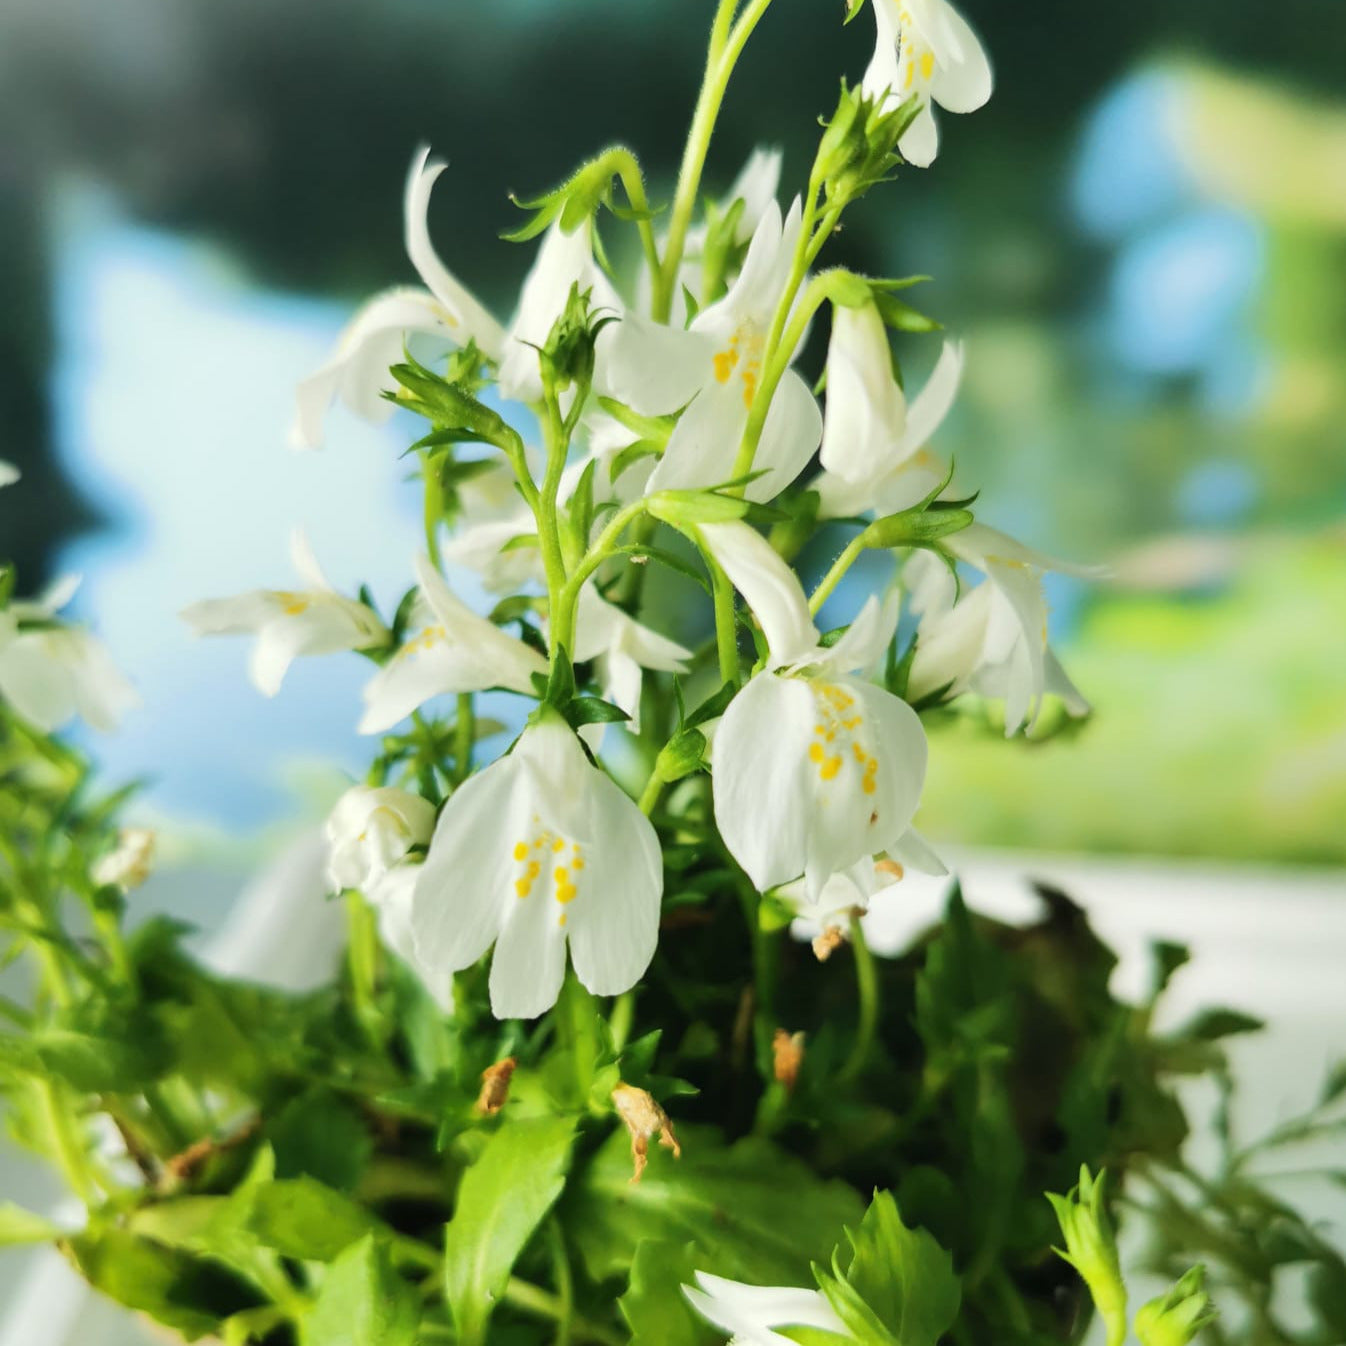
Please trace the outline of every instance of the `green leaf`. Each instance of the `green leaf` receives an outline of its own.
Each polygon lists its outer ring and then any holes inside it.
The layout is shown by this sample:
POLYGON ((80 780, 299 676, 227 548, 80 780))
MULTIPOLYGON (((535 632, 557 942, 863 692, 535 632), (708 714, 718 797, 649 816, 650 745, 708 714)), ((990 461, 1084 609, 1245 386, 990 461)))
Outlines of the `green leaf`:
POLYGON ((895 1346, 933 1346, 956 1320, 961 1298, 960 1282, 953 1271, 951 1256, 925 1231, 908 1228, 903 1222, 891 1192, 878 1191, 857 1230, 846 1230, 851 1252, 844 1278, 819 1275, 820 1284, 838 1313, 861 1341, 868 1339, 877 1324, 895 1346))
POLYGON ((62 1231, 58 1227, 42 1217, 13 1204, 6 1202, 0 1204, 0 1248, 54 1241, 61 1236, 62 1231))
POLYGON ((309 1176, 331 1188, 345 1192, 353 1190, 362 1176, 373 1150, 373 1141, 360 1113, 329 1090, 318 1087, 291 1100, 268 1125, 265 1133, 275 1153, 277 1177, 283 1179, 309 1176))
POLYGON ((616 1302, 631 1331, 631 1346, 709 1346, 720 1341, 721 1335, 696 1314, 682 1292, 682 1285, 693 1283, 693 1276, 703 1259, 697 1258, 695 1244, 680 1244, 652 1239, 643 1241, 637 1247, 632 1262, 628 1289, 616 1302))
POLYGON ((594 696, 582 696, 571 700, 564 708, 565 717, 572 727, 577 729, 587 724, 598 723, 618 723, 627 721, 631 718, 627 713, 611 703, 594 696))
POLYGON ((347 1248, 378 1226, 378 1222, 360 1205, 308 1176, 261 1184, 252 1195, 247 1226, 261 1244, 293 1259, 331 1262, 347 1248))
POLYGON ((858 1223, 862 1213, 859 1198, 848 1184, 820 1180, 807 1166, 760 1138, 747 1138, 726 1149, 713 1132, 680 1128, 684 1158, 675 1162, 666 1150, 655 1150, 640 1183, 632 1185, 630 1149, 625 1132, 615 1132, 571 1184, 563 1208, 567 1229, 591 1277, 598 1281, 627 1274, 639 1243, 648 1239, 694 1246, 704 1265, 720 1275, 759 1284, 806 1284, 812 1262, 830 1253, 846 1225, 858 1223))
POLYGON ((543 1117, 515 1121, 508 1119, 486 1144, 479 1159, 468 1169, 460 1184, 454 1215, 445 1232, 445 1294, 462 1346, 477 1346, 484 1341, 491 1312, 503 1293, 515 1262, 564 1187, 574 1133, 573 1118, 543 1117))
POLYGON ((304 1318, 301 1335, 302 1346, 416 1346, 420 1322, 419 1297, 414 1287, 402 1279, 393 1268, 386 1246, 371 1234, 344 1251, 330 1267, 314 1306, 304 1318))
POLYGON ((256 1305, 256 1299, 224 1270, 207 1262, 120 1229, 106 1228, 71 1239, 67 1247, 78 1271, 96 1290, 126 1307, 144 1313, 192 1341, 213 1332, 222 1317, 256 1305))
POLYGON ((1232 1036, 1262 1031, 1265 1026, 1264 1022, 1252 1016, 1226 1008, 1212 1008, 1200 1012, 1191 1023, 1178 1030, 1175 1036, 1209 1042, 1232 1036))

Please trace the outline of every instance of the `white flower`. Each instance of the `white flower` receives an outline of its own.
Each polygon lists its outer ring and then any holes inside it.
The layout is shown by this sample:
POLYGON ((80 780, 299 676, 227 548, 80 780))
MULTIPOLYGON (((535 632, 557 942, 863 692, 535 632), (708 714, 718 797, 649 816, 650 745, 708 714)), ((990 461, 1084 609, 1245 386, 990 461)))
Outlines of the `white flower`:
POLYGON ((397 387, 388 370, 401 361, 409 334, 426 334, 458 347, 472 340, 488 355, 498 359, 504 345, 501 326, 444 266, 430 241, 427 214, 433 184, 447 166, 443 161, 429 161, 429 146, 421 146, 413 160, 406 187, 404 203, 406 252, 427 288, 397 287, 375 296, 359 310, 339 339, 337 350, 329 362, 298 386, 296 417, 290 441, 297 448, 315 448, 322 443, 322 421, 333 400, 339 398, 361 418, 378 421, 392 414, 393 407, 381 394, 397 387))
POLYGON ((413 846, 428 843, 435 821, 435 806, 419 796, 400 789, 358 785, 342 794, 327 821, 325 830, 330 849, 328 871, 334 890, 371 888, 399 863, 413 846))
MULTIPOLYGON (((444 561, 468 568, 480 576, 485 587, 493 593, 511 593, 545 577, 540 551, 536 545, 507 547, 512 540, 537 533, 537 520, 518 492, 514 470, 508 463, 499 462, 467 479, 457 487, 461 514, 460 524, 440 548, 444 561)), ((561 488, 564 498, 566 477, 561 488)))
POLYGON ((543 394, 538 348, 545 347, 555 322, 565 310, 572 289, 577 285, 581 294, 589 291, 591 308, 620 311, 619 299, 594 259, 592 219, 587 217, 571 234, 564 231, 559 218, 549 226, 521 292, 519 306, 505 340, 498 378, 500 390, 505 398, 535 403, 543 394))
POLYGON ((956 599, 957 584, 944 561, 921 552, 908 559, 904 573, 915 611, 921 618, 908 692, 917 701, 947 686, 950 697, 969 691, 1005 702, 1006 736, 1011 736, 1028 721, 1031 730, 1047 693, 1061 695, 1071 715, 1084 715, 1090 709, 1048 646, 1048 611, 1041 575, 1049 569, 1085 575, 1098 573, 1087 568, 1066 566, 985 525, 974 524, 942 542, 948 553, 984 572, 986 580, 956 599))
POLYGON ((837 390, 832 381, 829 355, 828 421, 863 422, 866 450, 859 462, 847 458, 846 440, 838 430, 837 453, 829 463, 826 434, 823 449, 824 471, 810 483, 820 494, 820 517, 830 518, 855 516, 871 511, 880 517, 910 508, 934 491, 947 475, 944 462, 924 448, 952 409, 962 377, 964 354, 961 342, 946 341, 932 374, 904 412, 902 429, 883 443, 877 417, 837 402, 837 390))
POLYGON ((894 106, 915 95, 922 100, 922 108, 899 142, 899 149, 908 163, 924 167, 933 162, 938 150, 938 129, 931 105, 936 103, 951 113, 972 113, 986 103, 992 93, 992 75, 987 57, 975 33, 947 0, 873 0, 877 29, 877 47, 863 80, 863 91, 870 96, 887 95, 894 106))
POLYGON ((11 463, 5 460, 0 460, 0 488, 14 484, 21 479, 21 471, 11 463))
MULTIPOLYGON (((738 175, 719 203, 720 215, 726 215, 739 200, 742 204, 734 229, 733 242, 740 247, 749 243, 768 208, 776 201, 784 155, 780 149, 754 148, 738 175)), ((669 324, 680 330, 686 327, 687 309, 685 290, 695 296, 698 303, 704 305, 708 299, 704 291, 705 269, 705 250, 709 235, 708 226, 701 224, 689 230, 686 237, 673 300, 669 324)), ((642 280, 648 289, 648 274, 642 274, 642 280)))
MULTIPOLYGON (((648 490, 708 488, 728 480, 763 372, 764 344, 773 316, 787 284, 801 225, 801 209, 797 199, 783 223, 778 204, 770 201, 755 232, 739 276, 727 294, 698 315, 688 330, 662 326, 631 312, 601 335, 607 389, 641 415, 666 415, 685 408, 649 481, 648 490)), ((797 372, 787 369, 774 395, 754 461, 754 470, 766 471, 746 488, 748 498, 764 502, 780 492, 803 470, 822 438, 822 415, 808 385, 797 372)))
POLYGON ((140 827, 127 827, 120 830, 117 847, 94 863, 91 869, 91 877, 100 885, 115 885, 125 890, 140 886, 148 878, 153 866, 156 836, 152 829, 140 827))
POLYGON ((564 977, 567 942, 578 979, 595 995, 616 995, 628 989, 643 975, 655 949, 663 879, 660 845, 651 823, 621 789, 589 760, 578 738, 559 718, 546 712, 522 734, 512 753, 462 784, 445 805, 414 891, 412 921, 418 964, 436 978, 472 965, 495 943, 490 979, 491 1008, 498 1018, 534 1018, 554 1004, 564 977))
POLYGON ((655 632, 600 596, 595 586, 588 584, 580 591, 573 658, 577 662, 597 660, 602 694, 630 716, 630 730, 636 734, 640 728, 640 702, 644 669, 683 673, 693 653, 676 642, 655 632))
POLYGON ((0 613, 0 695, 22 716, 47 733, 55 731, 77 714, 93 728, 103 731, 114 729, 126 711, 140 703, 137 694, 113 663, 104 646, 84 629, 56 624, 55 614, 69 602, 80 582, 75 578, 56 583, 42 598, 32 602, 15 602, 0 613))
POLYGON ((931 876, 944 876, 949 872, 915 828, 910 828, 881 856, 869 856, 829 876, 817 892, 811 893, 803 880, 796 880, 777 889, 775 894, 789 906, 800 920, 816 930, 845 925, 852 914, 859 915, 868 911, 873 900, 900 883, 909 868, 931 876))
POLYGON ((742 1346, 792 1346, 792 1340, 773 1329, 779 1328, 814 1328, 851 1340, 851 1336, 822 1291, 791 1287, 760 1287, 696 1271, 697 1287, 683 1286, 683 1293, 696 1311, 742 1346))
POLYGON ((889 467, 905 432, 907 412, 905 396, 894 375, 887 328, 874 302, 857 307, 834 306, 827 362, 827 398, 820 457, 823 467, 850 483, 865 483, 889 467))
POLYGON ((266 696, 275 696, 293 659, 302 655, 315 655, 368 648, 384 643, 390 634, 369 606, 335 592, 326 580, 302 532, 296 529, 291 538, 291 558, 295 569, 307 587, 301 590, 257 590, 230 598, 202 600, 188 606, 180 615, 201 635, 257 633, 249 668, 253 684, 266 696))
POLYGON ((928 747, 918 716, 904 701, 872 683, 849 675, 873 667, 885 652, 896 627, 898 604, 870 598, 846 634, 830 648, 822 648, 798 580, 765 540, 745 523, 703 525, 701 534, 720 565, 752 607, 771 650, 768 663, 731 702, 715 734, 712 772, 716 822, 728 849, 761 891, 804 875, 808 892, 817 894, 832 874, 899 843, 915 813, 924 779, 928 747))
POLYGON ((365 710, 358 729, 362 733, 379 733, 392 727, 433 697, 441 694, 477 691, 498 687, 524 694, 532 693, 531 673, 547 673, 547 662, 540 654, 468 608, 454 594, 426 557, 417 557, 416 572, 420 588, 419 612, 423 620, 420 630, 405 643, 366 685, 363 694, 365 710))

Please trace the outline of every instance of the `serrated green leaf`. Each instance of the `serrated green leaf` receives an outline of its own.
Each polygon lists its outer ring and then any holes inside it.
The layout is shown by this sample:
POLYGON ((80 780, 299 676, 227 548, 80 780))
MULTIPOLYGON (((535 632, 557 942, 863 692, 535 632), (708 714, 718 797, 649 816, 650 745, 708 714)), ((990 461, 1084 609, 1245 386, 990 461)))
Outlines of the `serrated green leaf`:
POLYGON ((445 1232, 445 1294, 462 1346, 476 1346, 484 1340, 491 1312, 503 1293, 514 1264, 565 1185, 576 1124, 572 1118, 542 1117, 506 1121, 489 1140, 460 1183, 454 1215, 445 1232))
POLYGON ((953 1270, 952 1257, 925 1231, 906 1227, 890 1191, 877 1192, 859 1227, 846 1233, 851 1249, 843 1280, 848 1294, 819 1277, 833 1306, 861 1340, 866 1340, 865 1327, 878 1323, 896 1346, 933 1346, 956 1320, 961 1299, 960 1283, 953 1270), (857 1300, 872 1317, 871 1323, 859 1309, 857 1300))
POLYGON ((300 1339, 303 1346, 416 1346, 420 1321, 420 1300, 416 1289, 395 1272, 385 1244, 370 1234, 344 1251, 333 1263, 323 1281, 317 1299, 303 1320, 300 1339))
POLYGON ((651 1239, 640 1242, 632 1260, 628 1289, 616 1302, 631 1331, 631 1346, 708 1346, 721 1340, 722 1335, 697 1315, 681 1291, 683 1285, 693 1283, 694 1271, 701 1269, 695 1246, 651 1239))

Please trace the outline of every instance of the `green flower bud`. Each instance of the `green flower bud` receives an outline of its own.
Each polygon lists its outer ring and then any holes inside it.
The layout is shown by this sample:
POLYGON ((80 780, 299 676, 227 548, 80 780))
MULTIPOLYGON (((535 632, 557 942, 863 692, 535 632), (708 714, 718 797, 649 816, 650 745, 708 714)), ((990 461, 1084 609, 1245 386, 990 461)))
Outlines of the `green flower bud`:
POLYGON ((901 547, 925 545, 951 535, 969 526, 975 520, 971 512, 962 508, 946 509, 920 507, 879 519, 870 524, 863 535, 867 547, 875 549, 891 549, 901 547))
POLYGON ((1048 1193, 1066 1242, 1066 1248, 1054 1250, 1075 1268, 1085 1282, 1098 1312, 1106 1325, 1108 1346, 1119 1346, 1125 1339, 1127 1326, 1126 1293, 1121 1274, 1114 1234, 1104 1204, 1104 1172, 1094 1179, 1086 1166, 1081 1166, 1079 1184, 1066 1197, 1048 1193))
POLYGON ((1146 1303, 1135 1316, 1134 1329, 1141 1346, 1187 1346, 1217 1315, 1211 1300, 1205 1289, 1205 1266, 1197 1265, 1187 1272, 1169 1292, 1146 1303))
POLYGON ((669 784, 680 780, 701 768, 707 746, 705 736, 697 728, 682 729, 661 749, 656 762, 655 771, 659 780, 669 784))
POLYGON ((746 500, 709 491, 670 490, 655 493, 649 497, 646 503, 647 512, 654 517, 675 527, 685 527, 703 523, 717 523, 743 519, 752 507, 746 500))

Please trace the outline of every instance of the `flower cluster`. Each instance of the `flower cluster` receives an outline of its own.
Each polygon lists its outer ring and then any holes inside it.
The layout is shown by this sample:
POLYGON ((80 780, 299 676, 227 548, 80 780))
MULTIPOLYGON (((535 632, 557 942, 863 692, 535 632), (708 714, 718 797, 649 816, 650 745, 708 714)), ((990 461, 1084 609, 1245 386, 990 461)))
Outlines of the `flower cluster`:
POLYGON ((299 388, 294 443, 317 448, 332 402, 373 419, 403 406, 429 423, 416 445, 427 495, 427 534, 413 589, 390 622, 367 599, 334 592, 302 540, 294 540, 301 587, 196 603, 183 614, 200 633, 256 632, 251 677, 270 696, 295 656, 355 649, 374 661, 359 729, 386 737, 368 781, 341 800, 329 823, 334 888, 359 890, 380 909, 384 935, 438 995, 492 949, 490 1004, 500 1018, 535 1018, 556 1002, 568 960, 591 993, 617 995, 638 982, 657 949, 666 838, 707 790, 719 840, 757 892, 822 925, 831 948, 870 901, 911 867, 942 870, 913 828, 928 757, 921 712, 967 694, 1003 702, 1007 733, 1032 723, 1050 693, 1077 714, 1086 708, 1049 649, 1041 574, 1054 563, 975 520, 930 443, 954 404, 965 355, 948 341, 925 388, 908 400, 895 361, 890 332, 933 326, 897 296, 909 282, 817 267, 844 208, 901 164, 929 164, 937 147, 932 105, 969 112, 990 97, 991 71, 973 32, 945 0, 875 0, 877 48, 861 87, 843 90, 803 194, 779 202, 780 155, 759 149, 725 198, 694 222, 697 178, 682 178, 666 222, 651 208, 635 156, 614 146, 534 202, 518 240, 540 240, 512 318, 500 322, 441 261, 427 226, 432 190, 447 167, 422 148, 412 162, 403 203, 407 254, 423 285, 380 293, 353 318, 331 359, 299 388), (504 755, 477 771, 475 695, 490 690, 522 698, 525 728, 504 755), (652 564, 693 575, 708 596, 715 637, 698 649, 694 587, 676 615, 646 594, 652 564), (812 593, 793 563, 816 534, 859 529, 812 593), (831 317, 822 405, 796 366, 815 318, 831 317), (644 263, 635 277, 610 270, 600 231, 609 217, 635 233, 644 263), (894 557, 891 582, 858 602, 842 579, 864 550, 894 557), (464 571, 500 598, 490 614, 472 612, 450 587, 464 571), (611 744, 626 767, 621 780, 599 754, 611 744), (451 723, 434 717, 443 695, 455 696, 451 723), (627 729, 620 745, 605 736, 614 721, 627 729))

